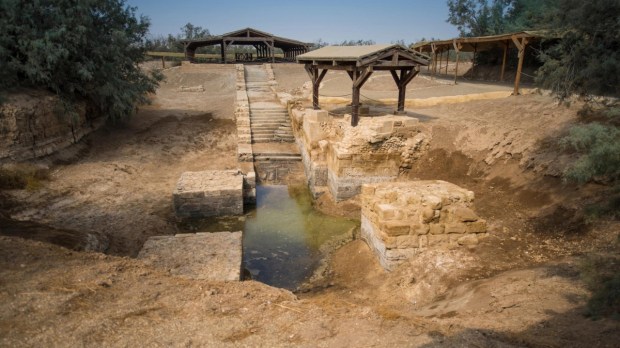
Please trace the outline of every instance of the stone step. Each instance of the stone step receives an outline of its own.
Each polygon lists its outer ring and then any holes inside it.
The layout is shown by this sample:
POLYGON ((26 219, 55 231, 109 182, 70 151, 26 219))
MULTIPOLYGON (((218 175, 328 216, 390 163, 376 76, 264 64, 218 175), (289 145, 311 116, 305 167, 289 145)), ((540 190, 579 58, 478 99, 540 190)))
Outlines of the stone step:
POLYGON ((252 136, 258 136, 269 135, 273 136, 275 135, 277 130, 252 130, 252 136))
POLYGON ((300 153, 294 152, 290 152, 284 151, 282 152, 256 152, 252 154, 255 156, 271 157, 284 156, 292 156, 301 157, 300 153))
POLYGON ((274 120, 275 121, 263 121, 257 122, 255 121, 250 123, 250 128, 252 129, 256 128, 257 129, 261 127, 261 126, 270 127, 274 127, 278 128, 283 125, 288 125, 286 122, 274 120))
POLYGON ((274 132, 279 129, 280 129, 280 126, 260 126, 256 127, 253 127, 251 128, 252 132, 257 131, 269 131, 274 132))
POLYGON ((260 156, 256 156, 255 154, 254 159, 256 161, 301 161, 302 159, 300 155, 294 156, 284 155, 280 155, 260 156))
POLYGON ((269 118, 278 119, 288 119, 288 115, 284 114, 256 114, 250 113, 250 117, 252 118, 259 119, 271 119, 269 118))
POLYGON ((285 111, 268 111, 254 110, 250 109, 250 114, 259 115, 281 115, 288 116, 288 113, 285 111))

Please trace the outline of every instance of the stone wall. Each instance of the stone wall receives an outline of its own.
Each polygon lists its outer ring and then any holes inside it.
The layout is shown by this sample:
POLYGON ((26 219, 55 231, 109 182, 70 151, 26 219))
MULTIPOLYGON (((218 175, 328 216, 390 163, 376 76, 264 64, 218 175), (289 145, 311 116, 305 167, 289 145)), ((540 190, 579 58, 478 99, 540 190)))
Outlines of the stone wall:
POLYGON ((361 234, 378 258, 382 266, 389 270, 427 248, 469 246, 478 244, 480 238, 486 237, 487 227, 486 221, 479 218, 473 209, 474 193, 446 181, 431 181, 389 182, 363 185, 361 199, 362 207, 361 234))
POLYGON ((351 127, 349 114, 342 118, 331 117, 325 110, 297 109, 291 105, 289 109, 298 144, 300 148, 307 178, 311 190, 315 197, 328 189, 337 202, 359 195, 362 184, 396 180, 402 172, 411 168, 413 163, 425 149, 428 141, 417 119, 405 116, 388 115, 377 117, 363 117, 357 127, 351 127))
POLYGON ((251 143, 251 137, 249 101, 246 89, 245 77, 245 73, 243 64, 235 64, 236 76, 236 96, 234 108, 235 112, 235 117, 237 128, 238 149, 237 151, 239 164, 239 168, 244 175, 243 190, 244 203, 253 205, 256 201, 256 175, 253 163, 253 151, 251 143))
POLYGON ((97 118, 87 113, 85 103, 77 105, 77 115, 72 116, 65 112, 58 98, 50 93, 43 91, 33 91, 9 94, 0 106, 0 161, 20 161, 35 158, 52 154, 77 142, 85 136, 102 125, 105 120, 101 117, 97 118))

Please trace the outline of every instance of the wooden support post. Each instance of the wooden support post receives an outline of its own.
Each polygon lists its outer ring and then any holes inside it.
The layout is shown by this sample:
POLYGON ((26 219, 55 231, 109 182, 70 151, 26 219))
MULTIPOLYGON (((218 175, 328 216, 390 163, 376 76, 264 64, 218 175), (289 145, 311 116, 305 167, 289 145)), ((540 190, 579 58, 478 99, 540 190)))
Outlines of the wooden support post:
POLYGON ((400 76, 393 70, 389 70, 397 86, 399 91, 397 107, 396 114, 404 114, 405 112, 404 110, 406 98, 406 87, 411 80, 419 73, 419 69, 400 69, 400 76))
POLYGON ((476 77, 474 75, 475 71, 476 61, 477 48, 477 44, 475 42, 473 45, 474 48, 472 62, 472 69, 471 67, 472 73, 472 77, 476 77))
POLYGON ((275 63, 275 50, 274 41, 271 41, 270 47, 271 55, 271 62, 274 63, 275 63))
POLYGON ((361 88, 365 82, 366 82, 373 72, 371 65, 363 70, 354 69, 351 73, 350 76, 353 82, 352 87, 352 111, 351 126, 356 127, 359 122, 360 93, 361 88))
POLYGON ((222 40, 221 47, 221 62, 224 64, 226 64, 226 45, 224 40, 222 40))
POLYGON ((456 41, 456 38, 453 42, 454 49, 456 53, 455 69, 454 76, 454 83, 456 86, 457 82, 458 70, 460 54, 460 50, 462 49, 462 45, 456 41))
POLYGON ((433 55, 432 67, 431 74, 431 79, 433 79, 436 71, 437 56, 437 52, 436 45, 433 43, 431 43, 431 47, 433 55))
POLYGON ((520 42, 514 35, 512 40, 518 50, 518 58, 519 58, 517 70, 515 78, 513 95, 519 95, 519 88, 522 70, 525 53, 526 46, 528 42, 527 38, 522 38, 520 42))
POLYGON ((327 68, 319 72, 318 67, 306 63, 304 67, 310 78, 313 85, 313 107, 316 111, 320 109, 319 102, 319 90, 320 84, 322 80, 327 72, 327 68))
POLYGON ((502 63, 500 78, 500 81, 504 81, 505 70, 506 66, 507 58, 507 53, 509 45, 509 41, 506 41, 504 44, 503 56, 502 63))
POLYGON ((448 75, 449 56, 450 48, 449 50, 449 46, 446 51, 446 59, 445 74, 448 75))
POLYGON ((165 64, 165 60, 163 55, 161 58, 162 64, 162 69, 165 69, 166 68, 165 64))

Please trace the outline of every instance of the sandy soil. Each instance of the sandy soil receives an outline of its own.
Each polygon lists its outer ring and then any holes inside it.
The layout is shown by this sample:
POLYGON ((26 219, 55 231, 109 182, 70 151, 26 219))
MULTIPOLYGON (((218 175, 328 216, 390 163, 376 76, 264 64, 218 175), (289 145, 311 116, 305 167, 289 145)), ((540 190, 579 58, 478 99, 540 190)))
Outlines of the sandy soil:
MULTIPOLYGON (((107 254, 72 251, 50 244, 0 236, 0 346, 280 346, 337 347, 346 346, 509 347, 513 346, 574 347, 615 347, 620 339, 620 323, 607 319, 593 321, 582 315, 589 294, 580 280, 578 266, 581 257, 588 252, 618 253, 619 223, 611 220, 588 223, 578 209, 584 202, 595 201, 606 188, 592 185, 576 191, 563 184, 559 176, 571 154, 558 154, 557 139, 576 118, 578 104, 566 109, 547 97, 537 95, 463 103, 409 111, 433 138, 429 150, 407 175, 411 178, 447 180, 475 191, 477 211, 491 223, 490 238, 473 249, 430 251, 390 273, 383 271, 364 242, 356 240, 335 251, 321 279, 295 294, 254 282, 222 283, 188 280, 156 270, 126 256, 134 256, 148 235, 175 233, 170 194, 181 171, 211 168, 236 168, 234 125, 232 121, 233 70, 182 72, 177 68, 165 71, 168 79, 156 95, 152 106, 145 107, 125 125, 104 129, 90 137, 87 145, 69 157, 68 163, 52 165, 52 178, 40 191, 4 191, 3 214, 15 219, 35 221, 45 225, 104 235, 111 239, 107 254), (202 84, 206 92, 179 92, 179 86, 193 87, 202 84)), ((307 78, 301 66, 275 65, 274 70, 282 91, 299 90, 307 78)), ((389 80, 380 76, 367 84, 370 93, 392 93, 389 80)), ((333 90, 346 90, 351 82, 336 76, 333 90)), ((437 96, 450 87, 436 86, 437 96)), ((318 201, 328 210, 340 207, 318 201)), ((346 209, 354 214, 355 206, 349 203, 346 209)), ((437 82, 419 81, 419 86, 437 82)))

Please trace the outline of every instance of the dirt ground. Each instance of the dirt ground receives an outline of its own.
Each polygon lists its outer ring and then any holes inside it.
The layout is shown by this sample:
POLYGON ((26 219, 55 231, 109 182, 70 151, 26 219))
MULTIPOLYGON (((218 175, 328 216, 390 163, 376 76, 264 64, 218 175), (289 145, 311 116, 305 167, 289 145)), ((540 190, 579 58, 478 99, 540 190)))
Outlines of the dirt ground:
MULTIPOLYGON (((174 276, 133 259, 148 236, 175 233, 177 228, 172 214, 171 193, 181 171, 236 168, 236 138, 233 120, 234 69, 184 71, 174 67, 165 71, 167 78, 149 106, 145 106, 126 124, 105 128, 91 135, 83 145, 47 161, 53 176, 38 191, 16 190, 2 192, 2 215, 11 219, 41 224, 35 233, 44 235, 46 226, 106 237, 105 253, 69 250, 52 244, 12 237, 0 237, 0 346, 272 346, 339 347, 343 346, 514 347, 615 347, 620 340, 620 323, 609 319, 591 320, 583 315, 589 294, 579 276, 580 258, 589 253, 618 253, 620 226, 616 221, 588 222, 579 208, 599 198, 606 188, 592 184, 576 191, 559 177, 572 155, 558 152, 557 140, 576 119, 578 103, 570 107, 560 106, 547 96, 532 95, 408 110, 410 116, 417 117, 432 138, 428 151, 403 179, 443 179, 475 191, 477 212, 491 224, 490 237, 475 248, 427 252, 389 274, 380 267, 365 243, 357 239, 334 252, 322 278, 296 294, 252 281, 225 283, 190 280, 174 276), (202 85, 205 92, 180 92, 180 87, 194 87, 202 85)), ((308 79, 301 65, 273 65, 280 90, 295 93, 308 79)), ((449 85, 417 77, 410 88, 438 95, 453 93, 449 85)), ((362 90, 377 96, 394 93, 393 81, 377 75, 362 90)), ((351 82, 337 75, 327 82, 321 93, 346 91, 351 82)), ((326 201, 316 203, 332 213, 341 208, 326 201)), ((346 210, 354 213, 355 207, 349 203, 346 210)))

